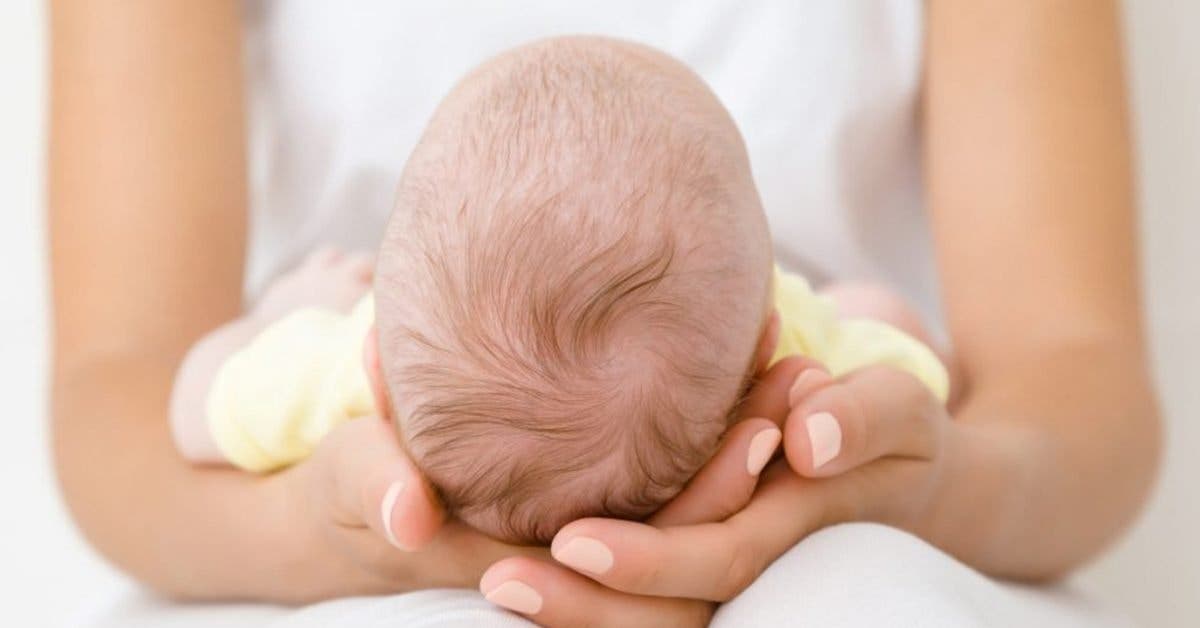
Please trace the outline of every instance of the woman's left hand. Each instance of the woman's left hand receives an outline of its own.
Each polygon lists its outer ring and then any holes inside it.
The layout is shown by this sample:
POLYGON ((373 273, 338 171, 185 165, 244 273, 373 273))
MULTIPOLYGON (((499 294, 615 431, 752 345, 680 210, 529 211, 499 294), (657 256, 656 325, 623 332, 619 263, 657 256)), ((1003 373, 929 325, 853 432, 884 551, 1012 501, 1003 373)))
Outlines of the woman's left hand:
POLYGON ((872 520, 918 530, 934 503, 957 433, 944 406, 912 376, 886 367, 871 367, 833 380, 820 364, 804 358, 788 358, 770 368, 743 406, 743 420, 732 428, 719 452, 678 497, 645 523, 599 518, 580 519, 562 528, 552 543, 554 563, 526 557, 507 558, 492 565, 481 579, 480 590, 492 601, 546 626, 591 625, 704 625, 718 602, 730 600, 750 585, 772 562, 806 536, 827 525, 851 520, 872 520), (779 433, 772 424, 781 425, 786 458, 761 466, 778 443, 779 433))

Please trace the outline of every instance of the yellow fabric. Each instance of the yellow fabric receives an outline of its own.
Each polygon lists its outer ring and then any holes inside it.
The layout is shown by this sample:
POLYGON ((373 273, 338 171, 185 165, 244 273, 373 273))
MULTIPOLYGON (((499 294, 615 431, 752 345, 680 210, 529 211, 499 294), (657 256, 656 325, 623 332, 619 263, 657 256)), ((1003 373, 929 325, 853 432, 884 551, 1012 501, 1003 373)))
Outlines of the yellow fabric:
POLYGON ((880 321, 862 318, 839 319, 834 303, 827 297, 814 293, 804 278, 776 269, 773 298, 780 317, 780 338, 772 362, 796 354, 811 357, 825 364, 835 377, 869 365, 887 365, 910 373, 930 389, 939 400, 946 402, 949 390, 949 378, 945 367, 929 347, 902 331, 880 321))
POLYGON ((206 413, 210 433, 229 463, 248 471, 263 472, 289 465, 307 457, 325 434, 342 421, 374 412, 374 400, 362 363, 362 346, 374 314, 373 298, 366 296, 349 315, 310 307, 292 313, 262 331, 250 344, 230 357, 219 369, 207 398, 206 413))
MULTIPOLYGON (((373 299, 368 295, 347 315, 320 309, 298 310, 265 329, 245 348, 231 356, 218 371, 206 403, 210 432, 229 463, 246 470, 264 472, 292 464, 308 456, 323 436, 342 421, 375 412, 372 392, 361 364, 362 344, 373 319, 373 299)), ((838 319, 835 305, 827 298, 814 293, 804 278, 777 270, 775 276, 775 303, 781 319, 779 345, 772 361, 800 353, 823 362, 835 377, 868 365, 886 364, 913 374, 944 402, 948 392, 948 376, 942 364, 928 347, 910 336, 886 324, 870 319, 838 319)))

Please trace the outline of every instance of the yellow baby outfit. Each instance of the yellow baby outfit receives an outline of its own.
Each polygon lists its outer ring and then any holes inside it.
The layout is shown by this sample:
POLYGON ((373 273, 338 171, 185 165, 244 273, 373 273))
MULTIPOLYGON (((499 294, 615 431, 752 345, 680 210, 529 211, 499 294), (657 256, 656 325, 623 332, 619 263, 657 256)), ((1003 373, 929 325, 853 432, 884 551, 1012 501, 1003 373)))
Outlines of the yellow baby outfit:
MULTIPOLYGON (((363 342, 374 318, 373 297, 367 296, 347 315, 315 308, 297 310, 261 332, 250 344, 230 357, 217 371, 207 400, 206 413, 209 429, 219 449, 231 464, 249 471, 263 472, 289 465, 309 456, 321 438, 340 422, 375 412, 371 389, 361 362, 363 342)), ((773 362, 789 355, 802 354, 824 363, 835 377, 869 365, 888 365, 915 375, 942 401, 946 401, 949 384, 945 368, 926 345, 890 325, 870 319, 838 319, 833 301, 814 293, 803 277, 776 270, 773 298, 780 317, 780 338, 773 362)))
POLYGON ((920 341, 888 324, 877 320, 864 318, 838 318, 835 304, 828 297, 814 293, 805 278, 776 269, 774 290, 775 304, 780 316, 780 337, 772 363, 789 355, 804 355, 822 362, 835 377, 872 365, 887 365, 911 374, 927 386, 942 403, 948 399, 949 385, 948 372, 930 348, 920 341))
POLYGON ((306 308, 294 311, 258 334, 251 343, 230 357, 218 370, 207 398, 206 415, 210 434, 227 461, 240 468, 258 473, 290 465, 309 456, 322 437, 342 421, 375 412, 373 397, 362 363, 363 344, 374 317, 374 299, 367 295, 348 315, 324 309, 306 308))

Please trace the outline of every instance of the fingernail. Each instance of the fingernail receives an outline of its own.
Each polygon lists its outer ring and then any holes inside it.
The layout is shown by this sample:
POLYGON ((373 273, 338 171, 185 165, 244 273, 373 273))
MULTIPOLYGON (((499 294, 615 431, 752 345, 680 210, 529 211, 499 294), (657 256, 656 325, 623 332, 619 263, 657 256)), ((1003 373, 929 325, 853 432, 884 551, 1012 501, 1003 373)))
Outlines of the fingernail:
POLYGON ((554 558, 558 561, 574 569, 598 575, 606 573, 612 567, 614 560, 611 550, 604 543, 592 538, 580 536, 573 538, 556 551, 552 551, 554 558))
POLYGON ((797 376, 793 384, 789 390, 789 407, 795 407, 806 396, 831 378, 829 374, 817 368, 808 368, 797 376))
POLYGON ((809 435, 812 452, 813 468, 817 469, 836 457, 840 452, 842 433, 838 422, 834 416, 827 412, 819 412, 808 416, 805 421, 806 427, 809 435))
POLYGON ((749 447, 746 465, 747 472, 753 476, 757 476, 762 470, 773 455, 782 437, 780 430, 772 428, 760 432, 752 438, 749 447))
POLYGON ((502 583, 491 591, 485 594, 485 598, 492 603, 523 614, 532 615, 538 613, 542 607, 543 600, 536 590, 522 582, 514 580, 510 580, 502 583))
POLYGON ((386 538, 391 544, 400 549, 407 551, 409 550, 397 540, 393 532, 392 523, 396 503, 405 486, 404 481, 397 481, 392 484, 388 488, 381 503, 381 517, 386 538))

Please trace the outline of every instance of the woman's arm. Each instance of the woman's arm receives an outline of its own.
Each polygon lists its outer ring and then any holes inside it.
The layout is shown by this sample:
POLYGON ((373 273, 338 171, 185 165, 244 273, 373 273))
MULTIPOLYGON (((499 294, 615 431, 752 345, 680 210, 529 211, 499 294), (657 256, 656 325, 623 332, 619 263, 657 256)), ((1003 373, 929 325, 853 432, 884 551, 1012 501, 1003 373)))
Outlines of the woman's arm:
POLYGON ((136 576, 169 591, 182 592, 204 585, 191 579, 194 572, 209 573, 235 587, 256 576, 253 566, 235 567, 234 556, 246 556, 272 533, 251 520, 266 507, 257 481, 236 473, 194 471, 184 464, 171 444, 166 415, 174 368, 195 338, 240 313, 246 202, 239 17, 236 2, 91 2, 60 0, 51 6, 50 236, 54 310, 53 417, 58 471, 67 502, 86 536, 106 556, 136 576))
POLYGON ((442 519, 428 487, 404 455, 390 426, 372 417, 348 422, 332 432, 308 461, 269 477, 189 466, 172 446, 167 416, 172 379, 183 355, 199 336, 240 314, 246 222, 246 201, 239 5, 235 0, 192 2, 180 0, 57 0, 52 6, 50 221, 54 309, 53 418, 56 462, 67 504, 86 537, 107 557, 147 585, 179 597, 300 601, 428 587, 472 585, 489 563, 516 551, 452 524, 430 543, 442 519), (428 546, 416 555, 391 546, 388 541, 407 547, 428 546))
POLYGON ((1034 2, 935 0, 929 3, 928 58, 924 111, 928 187, 946 312, 953 344, 969 380, 965 401, 954 413, 969 436, 965 450, 957 453, 935 512, 921 527, 925 533, 984 570, 1003 575, 1038 578, 1062 573, 1092 556, 1134 518, 1146 496, 1158 464, 1160 429, 1146 361, 1141 315, 1135 214, 1118 11, 1114 3, 1089 0, 1034 2))

